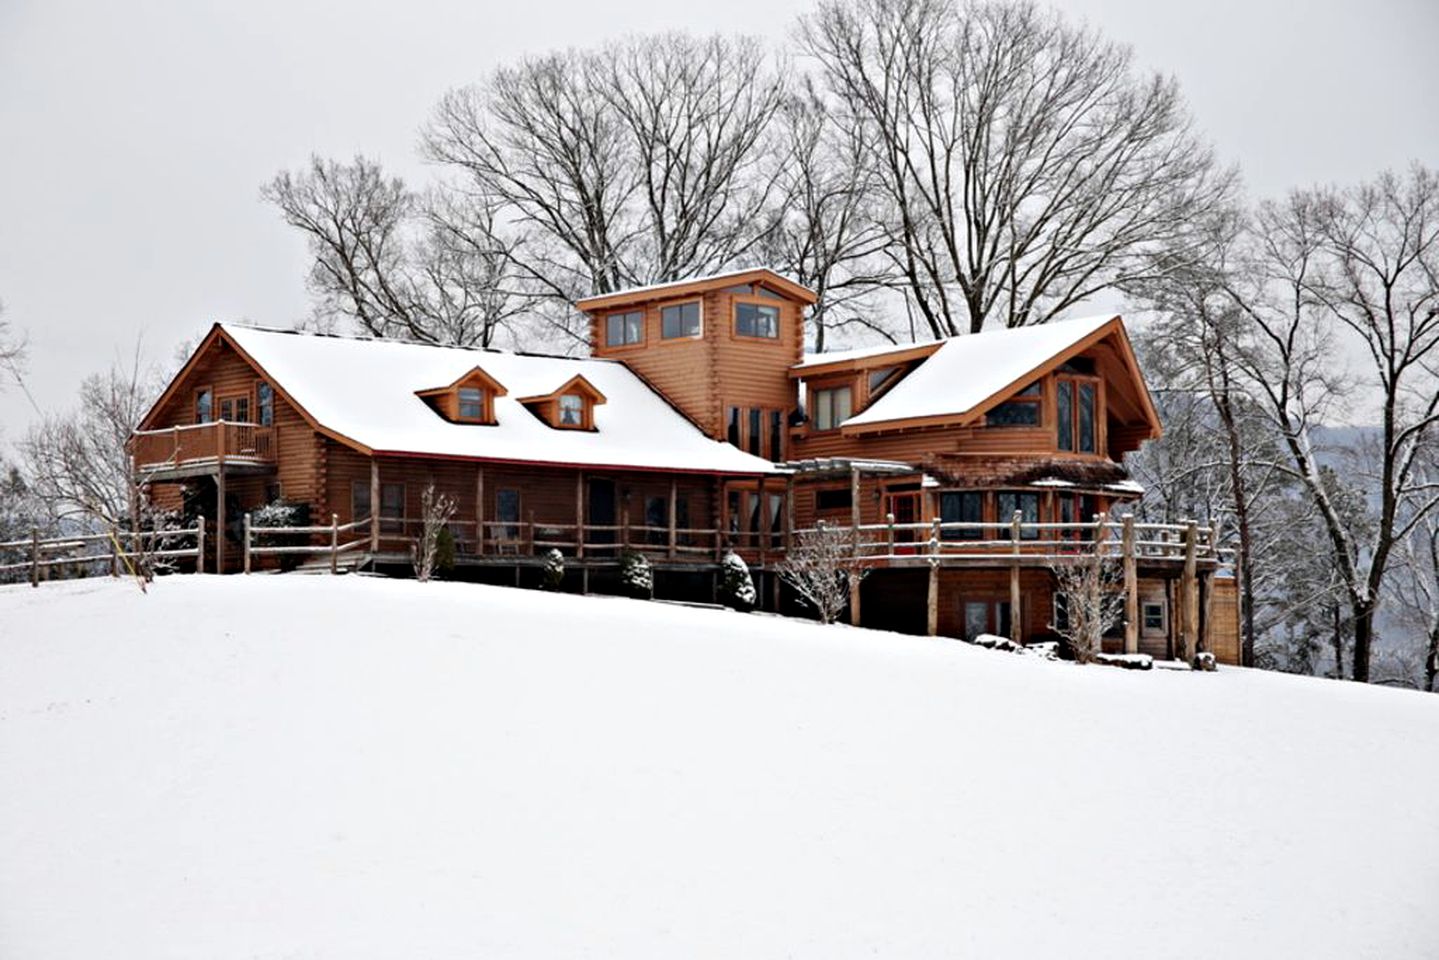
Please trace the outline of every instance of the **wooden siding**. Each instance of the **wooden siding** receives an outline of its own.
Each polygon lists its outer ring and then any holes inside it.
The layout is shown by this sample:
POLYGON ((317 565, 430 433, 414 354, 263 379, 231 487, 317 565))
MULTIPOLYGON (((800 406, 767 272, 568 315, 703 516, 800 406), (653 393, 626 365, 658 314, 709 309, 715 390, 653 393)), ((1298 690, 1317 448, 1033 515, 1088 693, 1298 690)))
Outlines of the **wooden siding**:
POLYGON ((803 305, 797 301, 712 290, 704 293, 596 313, 591 319, 591 340, 594 356, 621 360, 716 440, 726 438, 726 409, 731 406, 792 411, 796 404, 796 390, 787 373, 803 354, 803 305), (779 308, 780 326, 777 339, 740 336, 734 331, 734 310, 736 302, 762 302, 779 308), (662 307, 698 300, 701 304, 701 333, 698 337, 664 340, 661 335, 662 307), (644 338, 640 343, 613 347, 605 345, 605 319, 613 313, 640 312, 644 313, 644 338))
POLYGON ((1221 664, 1239 665, 1242 661, 1242 647, 1237 582, 1233 577, 1215 577, 1210 580, 1211 596, 1208 605, 1207 614, 1210 618, 1210 649, 1221 664))

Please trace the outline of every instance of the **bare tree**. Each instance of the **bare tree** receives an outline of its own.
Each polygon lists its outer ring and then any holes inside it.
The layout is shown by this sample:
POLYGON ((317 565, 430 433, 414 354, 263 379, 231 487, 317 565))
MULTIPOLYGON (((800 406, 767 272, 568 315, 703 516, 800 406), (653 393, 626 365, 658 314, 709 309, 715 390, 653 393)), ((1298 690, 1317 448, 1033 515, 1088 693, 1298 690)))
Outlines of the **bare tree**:
POLYGON ((132 433, 160 390, 160 378, 140 362, 138 350, 128 369, 116 364, 107 373, 88 376, 80 386, 78 407, 64 415, 48 415, 31 428, 19 446, 33 492, 57 519, 123 529, 138 525, 149 508, 142 478, 135 473, 128 445, 132 433))
POLYGON ((436 565, 440 535, 456 511, 455 499, 447 494, 436 492, 434 484, 430 482, 421 493, 421 535, 412 547, 412 563, 417 581, 426 582, 431 579, 436 565))
POLYGON ((19 384, 25 364, 27 344, 23 336, 12 328, 8 319, 4 316, 5 310, 3 302, 0 302, 0 371, 19 384))
POLYGON ((1096 524, 1098 534, 1089 548, 1052 564, 1056 593, 1063 600, 1058 604, 1060 613, 1049 627, 1064 639, 1077 662, 1089 663, 1100 653, 1104 635, 1122 621, 1125 601, 1122 586, 1121 559, 1111 551, 1104 535, 1106 518, 1102 516, 1096 524))
POLYGON ((1330 542, 1332 557, 1346 594, 1353 631, 1353 679, 1368 682, 1375 619, 1392 553, 1439 503, 1439 487, 1416 476, 1416 457, 1434 438, 1439 409, 1439 175, 1416 165, 1406 176, 1384 173, 1376 181, 1347 190, 1298 190, 1283 203, 1262 205, 1251 233, 1252 250, 1247 266, 1236 274, 1229 291, 1248 328, 1241 355, 1250 387, 1283 440, 1288 469, 1312 496, 1330 542), (1357 465, 1374 510, 1358 528, 1323 476, 1325 452, 1316 445, 1315 429, 1345 411, 1341 405, 1349 395, 1372 401, 1377 417, 1376 448, 1357 465), (1334 373, 1336 345, 1357 342, 1362 356, 1355 384, 1340 383, 1334 373))
POLYGON ((793 546, 777 568, 781 578, 792 586, 802 600, 814 609, 824 624, 832 623, 843 613, 849 601, 852 582, 863 577, 865 571, 855 566, 852 556, 854 532, 819 521, 814 529, 797 532, 793 546))
POLYGON ((816 292, 818 299, 806 319, 813 332, 813 351, 824 352, 830 332, 852 327, 893 341, 897 339, 876 304, 876 293, 892 283, 892 275, 885 252, 889 239, 885 224, 879 217, 879 184, 862 123, 836 114, 809 79, 784 105, 781 116, 787 150, 777 155, 779 192, 783 199, 775 225, 764 244, 768 264, 816 292))
POLYGON ((387 177, 376 162, 357 156, 349 165, 313 157, 305 171, 279 173, 262 190, 262 197, 278 207, 287 222, 305 234, 314 258, 308 281, 321 319, 348 318, 367 334, 462 346, 490 346, 514 321, 528 302, 511 267, 511 240, 501 239, 496 229, 495 208, 483 198, 439 186, 424 197, 416 194, 397 177, 387 177))
POLYGON ((910 301, 936 338, 974 332, 991 323, 1013 326, 1043 322, 1095 294, 1147 274, 1152 245, 1180 246, 1190 223, 1225 197, 1232 181, 1193 132, 1177 84, 1170 78, 1136 75, 1130 51, 1027 1, 955 4, 948 0, 827 0, 801 22, 800 44, 818 62, 827 85, 853 123, 862 123, 882 187, 891 237, 890 253, 910 301))
POLYGON ((753 257, 774 220, 776 166, 763 162, 776 149, 771 123, 784 97, 785 79, 755 39, 664 35, 633 38, 593 50, 551 54, 497 70, 482 84, 449 92, 439 103, 423 137, 428 157, 464 173, 475 195, 492 199, 527 240, 507 250, 514 267, 535 289, 566 307, 575 299, 632 285, 675 280, 743 263, 753 257))
MULTIPOLYGON (((1390 579, 1389 590, 1398 607, 1396 619, 1422 638, 1423 660, 1422 689, 1435 693, 1439 667, 1439 511, 1432 511, 1420 519, 1398 546, 1399 562, 1390 579)), ((1427 480, 1438 473, 1431 464, 1426 467, 1420 479, 1427 480)))

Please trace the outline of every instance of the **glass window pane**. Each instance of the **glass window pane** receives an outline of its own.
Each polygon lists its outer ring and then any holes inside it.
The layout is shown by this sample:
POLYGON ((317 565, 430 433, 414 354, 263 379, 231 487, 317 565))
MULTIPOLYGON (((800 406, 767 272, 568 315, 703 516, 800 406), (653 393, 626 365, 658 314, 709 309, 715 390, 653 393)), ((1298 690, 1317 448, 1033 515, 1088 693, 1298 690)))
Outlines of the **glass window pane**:
POLYGON ((213 399, 210 390, 203 390, 198 392, 196 396, 195 417, 195 423, 210 423, 213 419, 213 399))
POLYGON ((851 417, 852 405, 851 389, 847 386, 833 391, 834 397, 834 425, 838 426, 851 417))
POLYGON ((583 426, 583 400, 579 395, 567 394, 559 397, 559 421, 562 426, 583 426))
POLYGON ((371 489, 368 481, 353 481, 351 489, 351 521, 367 518, 371 515, 371 489))
MULTIPOLYGON (((1039 495, 1035 493, 1023 493, 1018 496, 1019 505, 1022 515, 1022 521, 1026 524, 1037 524, 1039 520, 1039 495)), ((1040 530, 1032 527, 1023 528, 1021 535, 1023 539, 1030 540, 1039 539, 1040 530)))
POLYGON ((1084 452, 1095 452, 1095 386, 1090 383, 1081 383, 1079 387, 1079 451, 1084 452))
POLYGON ((736 447, 741 446, 740 423, 740 409, 737 407, 729 407, 727 430, 727 439, 729 443, 736 447))
POLYGON ((735 308, 735 330, 738 335, 745 336, 769 338, 777 338, 779 334, 779 312, 777 306, 749 303, 736 303, 735 308))
POLYGON ((762 448, 762 426, 761 413, 760 409, 750 408, 748 418, 748 427, 749 433, 747 447, 748 452, 753 455, 758 456, 762 448))
POLYGON ((259 411, 259 423, 266 426, 273 425, 274 403, 273 389, 267 382, 261 381, 257 385, 256 392, 259 411))
POLYGON ((783 420, 781 411, 770 411, 770 445, 769 456, 772 461, 779 462, 783 459, 783 420))
POLYGON ((1068 380, 1060 380, 1057 385, 1056 412, 1058 433, 1057 438, 1058 449, 1064 451, 1072 451, 1074 447, 1073 426, 1073 382, 1068 380))
POLYGON ((623 315, 612 315, 606 319, 606 345, 615 346, 624 344, 625 328, 625 319, 623 315))
POLYGON ((667 339, 696 336, 700 333, 699 302, 687 302, 689 303, 671 305, 662 308, 662 337, 667 339))
POLYGON ((483 394, 479 388, 459 388, 459 418, 470 420, 480 420, 483 416, 483 394))
POLYGON ((1040 404, 1029 401, 1010 401, 1001 404, 989 411, 986 416, 986 424, 994 426, 1034 426, 1040 424, 1040 404))
POLYGON ((832 428, 834 424, 832 405, 833 390, 818 390, 814 392, 813 413, 814 424, 817 430, 827 430, 832 428))
POLYGON ((989 605, 984 602, 969 601, 964 603, 964 610, 965 632, 966 639, 973 640, 979 635, 989 632, 988 620, 989 605))

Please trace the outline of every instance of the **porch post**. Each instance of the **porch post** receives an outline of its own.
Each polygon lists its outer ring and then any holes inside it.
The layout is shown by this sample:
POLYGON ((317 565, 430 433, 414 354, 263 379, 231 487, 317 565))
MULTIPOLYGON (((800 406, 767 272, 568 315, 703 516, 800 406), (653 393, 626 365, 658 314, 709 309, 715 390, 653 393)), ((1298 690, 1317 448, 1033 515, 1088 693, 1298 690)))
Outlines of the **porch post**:
POLYGON ((756 495, 759 499, 759 508, 758 512, 759 522, 758 538, 759 564, 761 568, 765 567, 771 524, 769 503, 766 493, 766 478, 762 475, 758 477, 756 495))
POLYGON ((476 524, 476 555, 484 555, 485 527, 485 482, 483 464, 478 464, 477 468, 476 483, 476 504, 475 508, 476 524))
POLYGON ((677 479, 672 475, 670 479, 667 521, 668 526, 667 555, 670 560, 675 560, 677 552, 677 479))
POLYGON ((575 510, 576 545, 576 559, 584 557, 584 505, 583 501, 584 485, 584 471, 578 469, 576 477, 575 510))
POLYGON ((381 489, 378 463, 377 459, 372 457, 370 468, 370 516, 371 538, 371 554, 378 554, 380 545, 380 503, 381 489))
POLYGON ((929 563, 927 593, 927 636, 937 636, 938 620, 939 566, 939 556, 941 533, 940 518, 936 517, 932 519, 929 546, 929 563))
POLYGON ((221 453, 216 480, 217 494, 217 528, 215 542, 215 573, 223 574, 224 568, 225 524, 226 520, 225 511, 225 478, 223 458, 221 453))
POLYGON ((861 608, 860 580, 857 574, 857 564, 860 553, 860 543, 862 516, 860 498, 860 472, 858 467, 851 463, 851 541, 852 565, 849 576, 850 610, 850 621, 852 625, 859 626, 861 622, 861 608))
POLYGON ((251 513, 247 511, 243 517, 243 533, 242 537, 243 551, 243 572, 247 575, 252 572, 251 541, 251 513))
POLYGON ((783 536, 783 547, 787 554, 791 550, 793 534, 795 523, 795 506, 794 502, 795 486, 794 477, 792 473, 786 480, 784 508, 785 512, 785 520, 783 536))
POLYGON ((1011 624, 1010 639, 1016 643, 1022 643, 1022 624, 1021 607, 1022 603, 1020 583, 1020 563, 1022 524, 1022 511, 1015 510, 1011 522, 1012 556, 1010 567, 1010 594, 1011 624))
POLYGON ((1122 518, 1123 577, 1125 596, 1124 615, 1125 619, 1124 642, 1125 653, 1131 654, 1137 653, 1139 648, 1139 609, 1137 589, 1137 567, 1134 514, 1126 512, 1122 518))

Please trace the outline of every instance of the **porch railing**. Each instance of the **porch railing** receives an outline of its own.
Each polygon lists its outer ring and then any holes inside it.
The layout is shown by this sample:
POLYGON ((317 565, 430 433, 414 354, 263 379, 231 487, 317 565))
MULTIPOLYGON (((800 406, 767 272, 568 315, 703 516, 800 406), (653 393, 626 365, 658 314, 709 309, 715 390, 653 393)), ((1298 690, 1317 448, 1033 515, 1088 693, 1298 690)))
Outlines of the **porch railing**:
POLYGON ((208 423, 170 427, 162 430, 138 431, 132 434, 131 451, 138 468, 144 472, 210 462, 223 463, 227 461, 259 463, 275 463, 275 427, 256 424, 221 420, 208 423))

